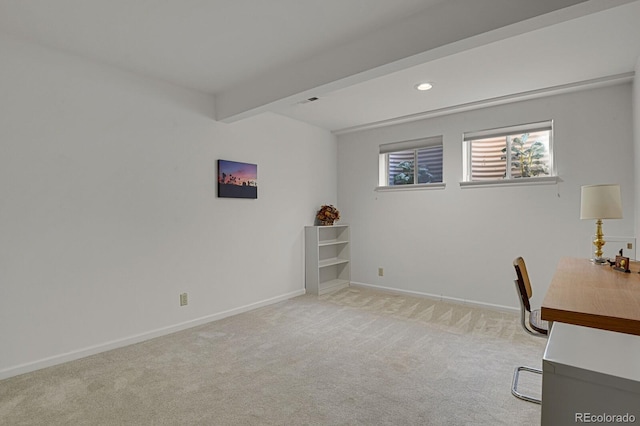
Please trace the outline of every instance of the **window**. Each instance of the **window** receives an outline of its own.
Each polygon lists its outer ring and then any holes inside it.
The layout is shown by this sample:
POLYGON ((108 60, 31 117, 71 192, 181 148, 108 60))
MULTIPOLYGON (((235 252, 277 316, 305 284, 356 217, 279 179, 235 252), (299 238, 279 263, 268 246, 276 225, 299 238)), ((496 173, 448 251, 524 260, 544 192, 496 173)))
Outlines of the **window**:
POLYGON ((555 176, 555 171, 553 166, 552 121, 515 126, 468 133, 464 133, 464 182, 482 182, 489 183, 503 180, 528 179, 551 177, 555 176))
POLYGON ((443 151, 442 136, 380 145, 380 154, 379 187, 405 187, 427 184, 442 183, 443 173, 443 151))

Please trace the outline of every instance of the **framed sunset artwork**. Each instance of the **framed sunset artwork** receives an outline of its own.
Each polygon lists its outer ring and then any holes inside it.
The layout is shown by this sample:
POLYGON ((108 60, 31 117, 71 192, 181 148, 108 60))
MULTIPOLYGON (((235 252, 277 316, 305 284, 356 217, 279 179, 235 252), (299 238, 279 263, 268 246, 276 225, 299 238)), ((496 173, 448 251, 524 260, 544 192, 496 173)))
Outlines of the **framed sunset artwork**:
POLYGON ((236 198, 257 199, 257 165, 255 164, 223 160, 218 160, 218 197, 227 198, 236 198))

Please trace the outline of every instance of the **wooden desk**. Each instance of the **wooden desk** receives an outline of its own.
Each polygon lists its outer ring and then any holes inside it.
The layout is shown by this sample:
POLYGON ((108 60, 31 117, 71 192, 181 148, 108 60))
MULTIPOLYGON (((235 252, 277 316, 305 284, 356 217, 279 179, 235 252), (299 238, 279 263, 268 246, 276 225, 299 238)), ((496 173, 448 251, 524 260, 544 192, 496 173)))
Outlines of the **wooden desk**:
POLYGON ((631 273, 618 272, 607 265, 594 264, 587 259, 571 258, 561 258, 541 307, 542 319, 552 322, 560 322, 636 335, 640 335, 640 271, 640 263, 634 262, 630 265, 631 273))

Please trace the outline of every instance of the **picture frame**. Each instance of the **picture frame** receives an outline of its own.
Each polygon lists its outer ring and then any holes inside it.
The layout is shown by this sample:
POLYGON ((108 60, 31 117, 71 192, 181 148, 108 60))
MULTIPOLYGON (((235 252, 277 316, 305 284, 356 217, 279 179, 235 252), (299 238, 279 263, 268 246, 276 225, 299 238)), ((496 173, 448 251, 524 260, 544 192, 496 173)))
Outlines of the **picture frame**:
POLYGON ((218 169, 218 173, 217 194, 219 198, 232 198, 257 199, 258 192, 257 179, 257 164, 232 161, 219 159, 217 163, 218 169))
POLYGON ((622 272, 629 273, 630 273, 629 264, 630 266, 630 258, 618 255, 617 255, 615 259, 615 264, 614 269, 622 272))

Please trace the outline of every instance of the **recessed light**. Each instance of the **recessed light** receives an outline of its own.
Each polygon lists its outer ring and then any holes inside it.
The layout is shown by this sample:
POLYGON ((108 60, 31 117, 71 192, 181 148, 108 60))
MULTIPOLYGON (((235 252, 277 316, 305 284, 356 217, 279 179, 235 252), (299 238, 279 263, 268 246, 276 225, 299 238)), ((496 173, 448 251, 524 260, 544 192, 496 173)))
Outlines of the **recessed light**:
POLYGON ((427 82, 423 82, 423 83, 416 84, 414 87, 418 90, 421 91, 425 91, 430 90, 433 86, 432 84, 427 82))

